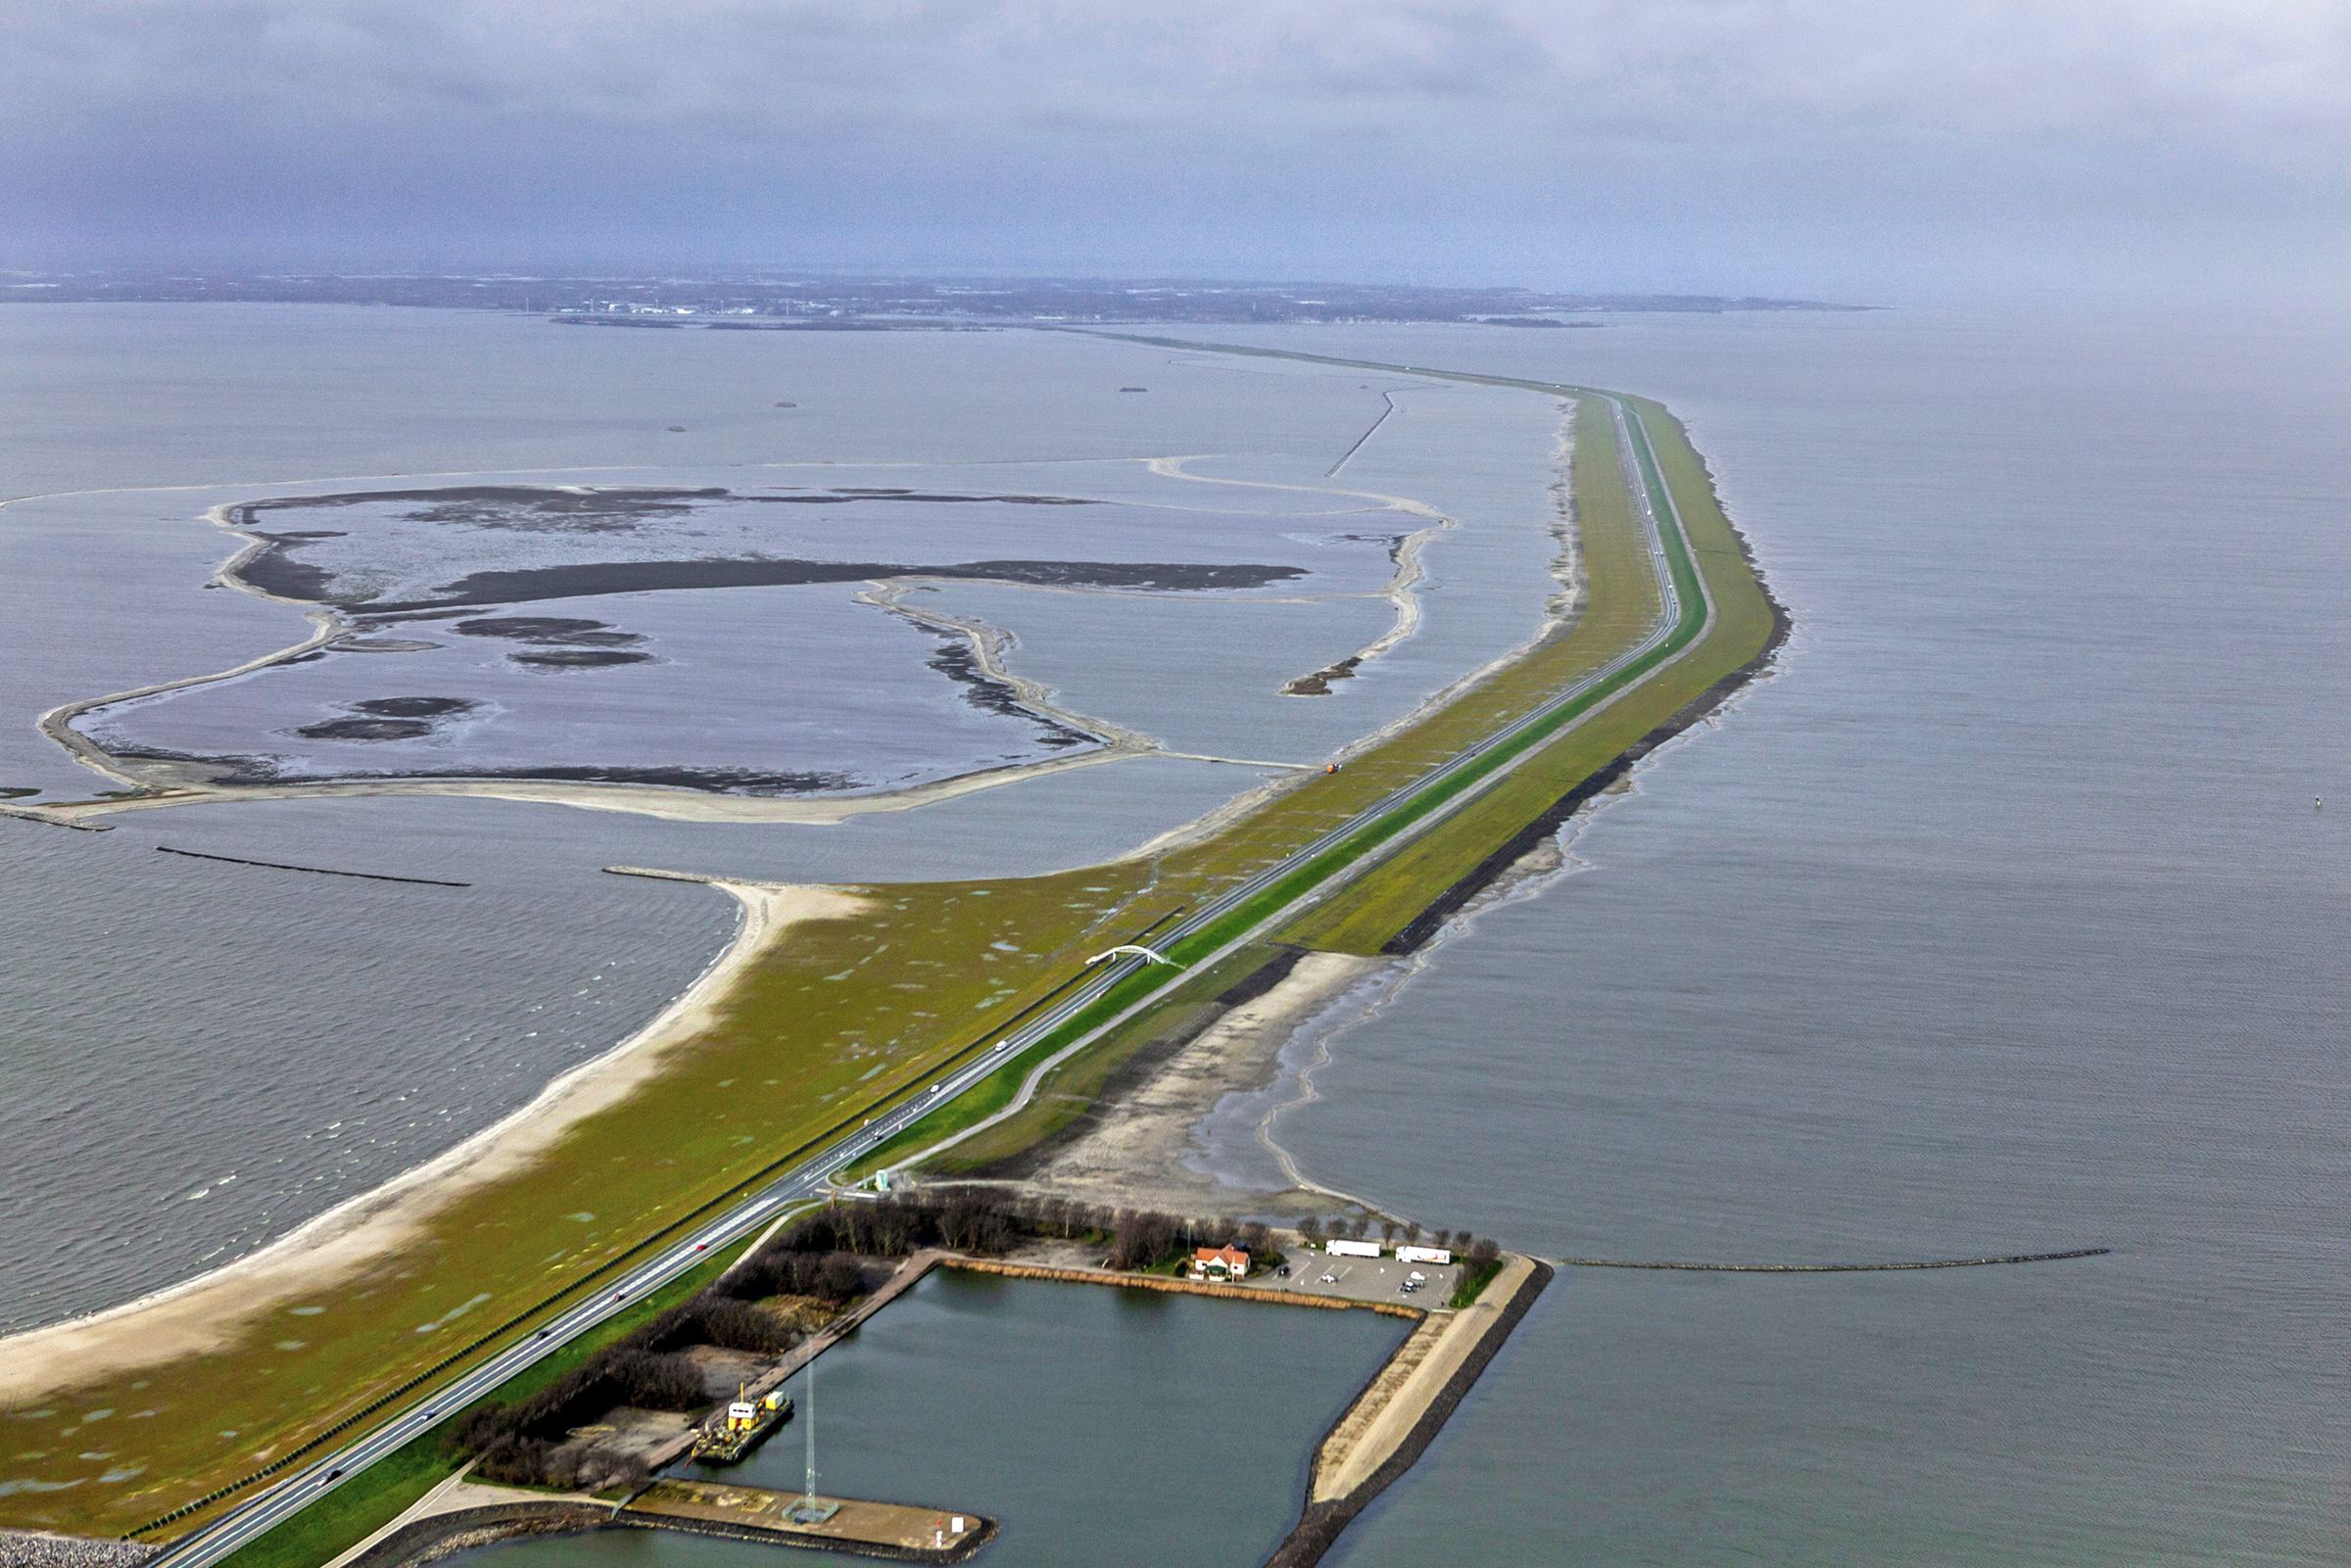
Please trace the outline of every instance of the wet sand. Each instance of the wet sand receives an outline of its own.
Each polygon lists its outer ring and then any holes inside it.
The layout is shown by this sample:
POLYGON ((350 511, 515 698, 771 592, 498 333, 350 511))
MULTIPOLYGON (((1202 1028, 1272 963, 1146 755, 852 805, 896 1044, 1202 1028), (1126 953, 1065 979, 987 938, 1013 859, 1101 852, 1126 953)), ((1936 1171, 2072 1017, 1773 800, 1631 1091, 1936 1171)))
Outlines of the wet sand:
POLYGON ((247 1258, 120 1307, 0 1340, 0 1406, 27 1403, 49 1393, 225 1347, 257 1316, 330 1289, 397 1252, 425 1222, 456 1198, 517 1171, 551 1151, 575 1124, 620 1102, 662 1069, 668 1052, 701 1034, 716 1018, 716 1006, 741 973, 801 924, 858 914, 868 902, 837 888, 700 879, 739 900, 744 915, 734 939, 694 983, 648 1024, 614 1049, 557 1077, 524 1107, 427 1163, 317 1217, 247 1258))
MULTIPOLYGON (((1389 960, 1308 952, 1271 988, 1233 1007, 1152 1068, 1129 1088, 1113 1084, 1086 1118, 1083 1132, 1055 1149, 1024 1180, 1031 1189, 1095 1204, 1151 1206, 1191 1212, 1223 1212, 1241 1193, 1220 1177, 1197 1170, 1187 1161, 1198 1125, 1227 1094, 1265 1086, 1278 1073, 1281 1049, 1324 1008, 1365 976, 1392 964, 1389 960)), ((1303 1206, 1317 1212, 1328 1206, 1319 1190, 1303 1206)), ((1247 1194, 1278 1205, 1283 1193, 1247 1194)))

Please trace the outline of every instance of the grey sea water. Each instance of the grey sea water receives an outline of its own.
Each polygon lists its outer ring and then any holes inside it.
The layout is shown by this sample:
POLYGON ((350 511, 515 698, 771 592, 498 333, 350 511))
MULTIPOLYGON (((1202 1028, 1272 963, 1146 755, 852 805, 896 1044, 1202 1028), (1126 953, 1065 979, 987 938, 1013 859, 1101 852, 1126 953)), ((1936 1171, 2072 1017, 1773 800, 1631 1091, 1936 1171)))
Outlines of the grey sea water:
MULTIPOLYGON (((2108 1244, 2093 1261, 1918 1275, 1772 1277, 1566 1271, 1423 1461, 1347 1539, 1347 1562, 2335 1563, 2351 1552, 2351 1338, 2341 1301, 2350 1272, 2351 1084, 2340 957, 2351 876, 2351 321, 2086 309, 2060 313, 1621 318, 1601 332, 1340 328, 1251 333, 1311 351, 1597 383, 1663 398, 1686 418, 1799 628, 1776 672, 1576 832, 1574 872, 1457 932, 1373 1019, 1333 1040, 1318 1102, 1281 1124, 1309 1172, 1420 1217, 1560 1255, 1732 1260, 1902 1259, 2108 1244)), ((6 875, 7 1040, 26 1038, 19 1007, 70 992, 80 1011, 45 1025, 70 1065, 98 1037, 138 1037, 209 985, 264 1067, 315 1042, 372 1064, 504 1019, 514 996, 586 1007, 558 902, 618 897, 592 866, 622 859, 766 875, 918 875, 931 852, 966 873, 1113 850, 1251 782, 1216 765, 1154 760, 1067 775, 902 821, 779 835, 477 801, 302 801, 155 814, 101 840, 0 821, 6 875), (151 882, 152 841, 334 852, 381 869, 467 868, 529 898, 322 900, 316 879, 151 882), (321 995, 336 942, 364 943, 399 974, 321 995), (464 1018, 419 1019, 414 992, 429 974, 464 1018), (24 896, 44 876, 78 911, 24 896), (508 948, 463 948, 507 924, 508 948)), ((1013 349, 1008 335, 810 345, 837 396, 790 436, 773 410, 821 368, 763 360, 730 334, 587 334, 430 312, 0 312, 6 396, 56 414, 11 448, 4 492, 307 477, 332 472, 903 456, 913 422, 940 460, 1094 458, 1156 450, 1138 404, 1087 391, 1137 379, 1105 345, 1013 349), (192 420, 170 412, 194 376, 226 390, 192 420), (1011 384, 1029 417, 1008 422, 984 395, 1011 384), (95 391, 75 379, 85 362, 130 367, 95 391)), ((1173 359, 1145 374, 1190 451, 1290 453, 1231 460, 1251 477, 1318 479, 1357 432, 1358 381, 1282 380, 1280 398, 1173 359)), ((713 894, 649 887, 573 918, 625 929, 642 972, 536 1045, 497 1041, 519 1088, 609 1041, 611 1013, 648 1010, 700 965, 726 925, 713 894)), ((192 1185, 124 1203, 83 1177, 8 1193, 47 1235, 120 1223, 113 1256, 143 1267, 174 1226, 245 1183, 188 1202, 192 1185)), ((202 649, 177 622, 100 659, 111 689, 202 649)), ((162 1101, 109 1140, 216 1139, 222 1124, 162 1101)), ((1039 657, 1115 693, 1152 684, 1038 636, 1039 657)), ((1171 1494, 1215 1484, 1212 1458, 1173 1452, 1161 1472, 1171 1494)), ((1544 484, 1497 461, 1465 499, 1544 484)), ((75 1172, 78 1128, 51 1118, 44 1147, 75 1172)), ((25 668, 76 695, 41 636, 25 668)), ((5 1108, 45 1058, 11 1049, 5 1108)), ((1143 1417, 1177 1409, 1136 1378, 1124 1392, 1143 1417)))
POLYGON ((1567 1270, 1428 1457, 1350 1539, 1345 1562, 2329 1563, 2351 1551, 2343 1490, 2351 1469, 2350 1063, 2343 969, 2351 841, 2351 321, 2210 316, 1839 317, 1652 322, 1530 343, 1457 331, 1347 332, 1348 353, 1594 381, 1661 397, 1686 418, 1799 628, 1778 671, 1715 725, 1656 757, 1571 843, 1578 869, 1457 932, 1374 1019, 1343 1033, 1283 1139, 1320 1180, 1554 1255, 1747 1261, 1913 1259, 2110 1245, 2094 1261, 1911 1275, 1770 1277, 1567 1270))
MULTIPOLYGON (((1284 564, 1271 583, 1076 593, 1049 573, 985 604, 1013 638, 1011 666, 1171 746, 1303 764, 1535 632, 1547 594, 1555 410, 1541 398, 1422 387, 1388 418, 1390 377, 1231 361, 1034 332, 790 335, 585 333, 527 318, 433 311, 116 307, 0 311, 0 789, 72 800, 110 786, 35 727, 57 705, 235 668, 301 640, 301 609, 206 583, 238 543, 205 513, 254 500, 424 490, 439 498, 262 510, 313 577, 397 600, 462 598, 473 573, 618 566, 1089 560, 1115 584, 1118 563, 1284 564), (1391 555, 1412 532, 1429 532, 1425 632, 1328 699, 1281 699, 1277 689, 1395 627, 1391 555), (820 504, 606 504, 576 486, 826 497, 820 504), (1110 683, 1071 657, 1090 634, 1128 650, 1110 683), (1317 721, 1311 743, 1262 746, 1285 710, 1317 721), (1091 506, 940 499, 1079 493, 1091 506)), ((614 863, 803 881, 1011 875, 1090 863, 1128 850, 1263 783, 1261 766, 1148 756, 836 826, 696 824, 481 799, 287 799, 129 814, 95 835, 0 816, 0 1332, 111 1306, 234 1259, 519 1108, 548 1080, 622 1041, 689 982, 724 942, 732 915, 720 894, 601 876, 614 863), (448 889, 326 878, 161 855, 158 848, 469 882, 448 889)), ((534 598, 539 579, 440 619, 393 623, 372 644, 95 713, 88 724, 135 748, 249 760, 259 774, 619 769, 807 774, 853 790, 1053 754, 1061 738, 936 660, 942 638, 852 598, 857 582, 534 598), (531 666, 512 652, 630 660, 531 666)))

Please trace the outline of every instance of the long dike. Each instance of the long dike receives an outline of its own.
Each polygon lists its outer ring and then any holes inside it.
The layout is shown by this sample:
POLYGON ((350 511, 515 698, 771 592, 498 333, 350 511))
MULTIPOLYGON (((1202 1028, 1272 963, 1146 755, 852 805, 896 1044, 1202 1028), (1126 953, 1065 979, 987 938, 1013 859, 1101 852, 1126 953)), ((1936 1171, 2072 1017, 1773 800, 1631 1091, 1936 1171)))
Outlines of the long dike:
MULTIPOLYGON (((1334 864, 1364 857, 1409 836, 1429 818, 1443 814, 1465 793, 1473 793, 1487 779, 1511 768, 1526 750, 1544 743, 1554 729, 1578 719, 1590 700, 1613 701, 1623 690, 1654 675, 1657 662, 1680 658, 1690 635, 1702 635, 1711 618, 1710 602, 1690 633, 1658 642, 1631 663, 1614 667, 1606 682, 1571 699, 1563 699, 1514 722, 1452 765, 1441 780, 1427 780, 1364 818, 1331 833, 1336 842, 1301 853, 1305 864, 1268 874, 1274 880, 1261 889, 1244 889, 1255 902, 1196 915, 1193 922, 1206 926, 1212 915, 1237 921, 1320 877, 1328 878, 1334 864)), ((250 1484, 289 1468, 325 1446, 326 1441, 372 1415, 447 1367, 446 1362, 339 1425, 334 1433, 320 1435, 280 1457, 259 1472, 148 1523, 148 1531, 179 1521, 250 1484)), ((1672 530, 1657 528, 1660 551, 1674 558, 1675 569, 1667 575, 1690 574, 1703 600, 1705 594, 1703 576, 1690 558, 1690 546, 1665 487, 1653 471, 1642 486, 1664 501, 1663 511, 1674 519, 1672 530)), ((1555 393, 1576 391, 1496 378, 1430 372, 1451 379, 1494 382, 1555 393)), ((1089 1000, 1106 1007, 1128 996, 1113 989, 1089 1000)), ((628 1276, 632 1282, 663 1263, 658 1260, 628 1276)), ((1145 1005, 1152 999, 1148 992, 1129 1003, 1130 1008, 1145 1005)), ((1076 1009, 1055 1022, 1074 1026, 1076 1009)), ((191 1556, 217 1555, 208 1543, 204 1551, 191 1556)), ((1027 1063, 1018 1055, 1008 1059, 1007 1066, 1027 1063)), ((1054 1040, 1050 1031, 1039 1030, 1039 1039, 1054 1040)), ((638 1254, 649 1249, 650 1242, 639 1244, 638 1254)), ((322 1457, 314 1462, 322 1466, 334 1461, 322 1457)), ((672 1224, 663 1234, 673 1234, 679 1227, 672 1224)), ((1253 1299, 1266 1299, 1255 1293, 1241 1292, 1253 1299)), ((1211 349, 1216 345, 1186 345, 1211 349)), ((1206 938, 1206 930, 1192 933, 1206 938)), ((1321 356, 1296 356, 1315 360, 1321 356)))

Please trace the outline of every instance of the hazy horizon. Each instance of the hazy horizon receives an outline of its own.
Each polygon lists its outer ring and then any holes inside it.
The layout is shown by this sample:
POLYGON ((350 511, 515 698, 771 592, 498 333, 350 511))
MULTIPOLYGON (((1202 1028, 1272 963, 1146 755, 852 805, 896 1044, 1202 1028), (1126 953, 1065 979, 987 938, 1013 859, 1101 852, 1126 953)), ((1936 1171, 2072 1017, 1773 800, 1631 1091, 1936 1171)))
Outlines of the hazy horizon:
POLYGON ((2074 6, 2020 0, 1929 12, 1882 4, 1464 0, 1331 8, 1295 0, 1187 8, 1013 0, 696 0, 646 14, 613 3, 124 0, 20 10, 0 71, 0 268, 175 266, 406 271, 823 272, 1320 280, 1801 297, 1886 304, 2031 295, 2325 297, 2351 254, 2351 17, 2340 4, 2074 6))

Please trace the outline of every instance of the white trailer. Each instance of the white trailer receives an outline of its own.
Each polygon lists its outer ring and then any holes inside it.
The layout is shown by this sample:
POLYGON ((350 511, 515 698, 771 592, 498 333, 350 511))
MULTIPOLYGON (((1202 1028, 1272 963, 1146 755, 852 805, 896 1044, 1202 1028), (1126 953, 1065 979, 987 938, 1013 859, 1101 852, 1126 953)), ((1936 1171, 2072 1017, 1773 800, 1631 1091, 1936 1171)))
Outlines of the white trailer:
POLYGON ((1454 1260, 1449 1249, 1415 1246, 1399 1246, 1394 1256, 1403 1262, 1447 1265, 1454 1260))
POLYGON ((1341 1239, 1334 1238, 1326 1242, 1324 1249, 1329 1256, 1374 1259, 1382 1256, 1381 1245, 1375 1242, 1341 1239))

